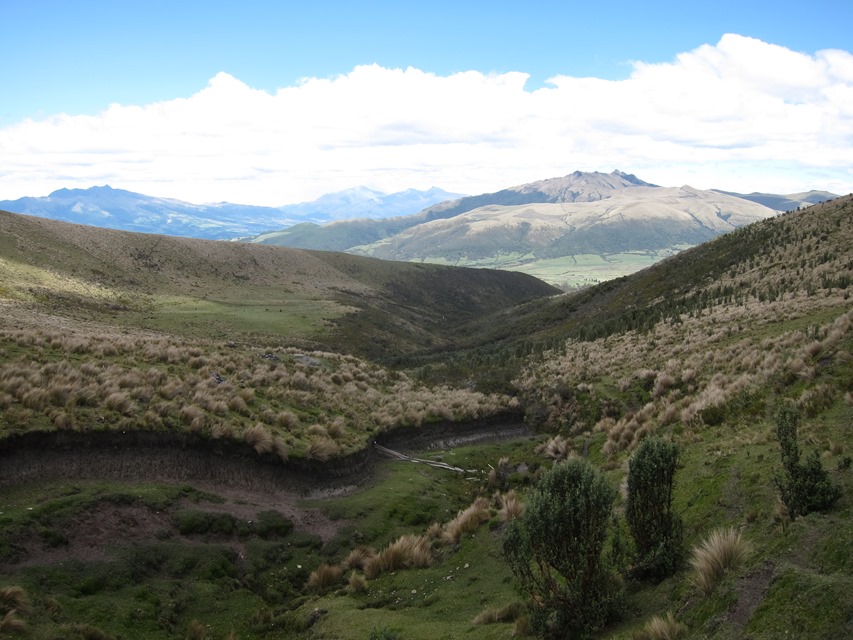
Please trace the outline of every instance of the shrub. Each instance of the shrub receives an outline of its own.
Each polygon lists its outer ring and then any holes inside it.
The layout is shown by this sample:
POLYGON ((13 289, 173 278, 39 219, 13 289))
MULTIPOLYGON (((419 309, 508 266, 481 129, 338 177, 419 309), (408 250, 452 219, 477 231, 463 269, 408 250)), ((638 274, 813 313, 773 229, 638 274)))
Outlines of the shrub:
POLYGON ((277 511, 271 510, 266 510, 258 513, 254 526, 255 533, 260 537, 266 539, 278 537, 285 537, 293 530, 293 522, 277 511))
POLYGON ((673 574, 676 570, 682 554, 682 527, 681 520, 672 508, 673 479, 677 466, 679 452, 677 445, 658 438, 644 439, 629 463, 627 486, 626 517, 636 548, 636 563, 634 569, 636 575, 661 579, 673 574))
POLYGON ((693 582, 706 596, 714 590, 721 580, 725 572, 739 567, 746 559, 750 552, 750 545, 741 535, 738 531, 730 527, 715 530, 698 546, 693 549, 693 554, 690 563, 694 571, 693 582))
POLYGON ((532 597, 535 604, 531 613, 531 627, 535 633, 560 637, 575 632, 586 633, 600 628, 617 613, 621 598, 621 589, 608 567, 603 553, 616 491, 599 472, 583 459, 573 459, 557 465, 544 474, 530 496, 523 516, 510 522, 504 533, 503 545, 504 553, 523 590, 532 597))
POLYGON ((791 406, 783 406, 777 415, 776 436, 780 445, 783 474, 777 474, 774 479, 782 500, 788 509, 789 515, 792 521, 798 516, 830 508, 841 496, 841 488, 830 480, 827 473, 823 468, 817 451, 813 450, 804 463, 800 463, 800 453, 797 438, 797 430, 799 422, 799 413, 791 406))

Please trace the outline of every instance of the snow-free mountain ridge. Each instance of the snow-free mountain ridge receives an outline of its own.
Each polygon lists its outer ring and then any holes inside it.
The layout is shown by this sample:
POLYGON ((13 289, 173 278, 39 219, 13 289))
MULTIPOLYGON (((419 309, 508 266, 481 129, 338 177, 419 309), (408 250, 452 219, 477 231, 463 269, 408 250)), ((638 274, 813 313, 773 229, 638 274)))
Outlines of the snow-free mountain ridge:
POLYGON ((276 207, 251 206, 230 203, 194 204, 174 199, 154 197, 108 186, 100 186, 87 189, 60 189, 45 197, 26 197, 15 200, 0 201, 0 209, 63 221, 121 230, 206 239, 227 239, 254 236, 264 232, 306 222, 321 224, 340 219, 353 217, 380 218, 413 214, 431 205, 460 195, 434 188, 424 191, 410 189, 402 192, 387 194, 361 187, 325 195, 315 201, 276 207))

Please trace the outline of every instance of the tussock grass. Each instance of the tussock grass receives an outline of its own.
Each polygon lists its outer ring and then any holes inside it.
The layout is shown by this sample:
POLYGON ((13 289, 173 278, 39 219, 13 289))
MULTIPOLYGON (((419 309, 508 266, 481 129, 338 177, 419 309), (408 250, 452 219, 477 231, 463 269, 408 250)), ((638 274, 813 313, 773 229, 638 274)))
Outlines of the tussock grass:
POLYGON ((28 613, 30 610, 30 603, 29 598, 25 590, 19 586, 8 586, 0 588, 0 610, 4 611, 15 610, 22 613, 28 613))
POLYGON ((347 590, 351 593, 362 593, 368 590, 368 582, 365 576, 353 570, 349 576, 347 584, 347 590))
POLYGON ((207 637, 207 629, 203 623, 196 619, 192 619, 187 626, 186 636, 187 640, 205 640, 207 637))
POLYGON ((693 583, 706 595, 712 593, 720 582, 726 572, 735 570, 743 564, 750 554, 751 546, 741 533, 732 527, 716 529, 701 543, 693 549, 690 564, 693 570, 693 583))
POLYGON ((343 566, 348 569, 355 569, 364 570, 365 566, 369 560, 376 557, 376 551, 369 547, 363 546, 359 546, 352 550, 351 550, 343 562, 343 566))
POLYGON ((500 507, 498 515, 502 522, 509 522, 522 516, 524 512, 524 504, 519 498, 514 490, 511 490, 500 497, 500 507))
POLYGON ((13 609, 7 612, 0 621, 0 633, 7 634, 27 634, 29 629, 27 623, 23 620, 17 617, 17 611, 13 609))
POLYGON ((255 449, 257 453, 262 455, 273 451, 274 443, 275 442, 272 435, 266 427, 262 423, 258 423, 246 429, 243 435, 244 440, 255 449))
POLYGON ((633 640, 677 640, 686 636, 688 630, 687 626, 677 621, 671 611, 666 613, 666 617, 656 616, 652 617, 644 626, 642 630, 635 632, 632 636, 633 640))
POLYGON ((445 524, 442 533, 442 540, 447 544, 457 544, 461 538, 466 533, 470 533, 476 530, 480 524, 490 518, 490 512, 488 500, 482 497, 476 499, 470 506, 465 509, 460 511, 455 518, 445 524))
POLYGON ((320 461, 326 461, 340 452, 340 446, 333 440, 324 436, 316 436, 311 438, 306 453, 306 457, 320 461))
POLYGON ((322 564, 313 571, 312 571, 306 583, 306 587, 312 591, 323 592, 336 585, 341 581, 344 569, 340 565, 322 564))
POLYGON ((489 607, 476 616, 473 621, 473 625, 485 625, 489 624, 514 622, 526 613, 526 606, 520 600, 501 607, 489 607))

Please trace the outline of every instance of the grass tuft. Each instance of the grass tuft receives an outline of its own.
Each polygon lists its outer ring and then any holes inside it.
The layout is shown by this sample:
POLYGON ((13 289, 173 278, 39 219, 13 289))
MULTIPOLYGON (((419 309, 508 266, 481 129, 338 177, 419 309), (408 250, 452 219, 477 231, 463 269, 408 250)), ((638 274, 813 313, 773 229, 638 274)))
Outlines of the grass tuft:
POLYGON ((685 636, 688 630, 686 626, 676 620, 672 612, 667 612, 666 618, 655 615, 645 624, 642 630, 636 632, 632 635, 633 640, 677 640, 685 636))
POLYGON ((255 449, 258 454, 262 455, 273 451, 274 444, 274 440, 272 435, 264 425, 259 423, 247 428, 243 435, 244 440, 255 449))
POLYGON ((323 592, 335 585, 339 583, 343 575, 343 568, 339 565, 321 564, 318 568, 311 572, 305 586, 312 591, 323 592))
POLYGON ((726 572, 739 568, 747 558, 750 552, 750 545, 740 532, 732 527, 715 529, 699 546, 693 548, 693 554, 690 563, 694 570, 693 583, 706 595, 712 593, 726 572))

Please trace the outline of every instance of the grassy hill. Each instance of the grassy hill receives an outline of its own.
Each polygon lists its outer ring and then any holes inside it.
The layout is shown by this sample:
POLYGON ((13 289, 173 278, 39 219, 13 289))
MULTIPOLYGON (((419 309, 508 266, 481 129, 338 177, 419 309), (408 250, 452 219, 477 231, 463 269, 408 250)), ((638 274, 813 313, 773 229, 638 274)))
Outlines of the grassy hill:
POLYGON ((141 234, 95 228, 0 212, 0 272, 4 298, 69 316, 103 320, 109 324, 229 340, 249 334, 268 344, 332 347, 348 353, 366 353, 379 358, 446 341, 464 321, 527 301, 557 293, 556 289, 525 275, 493 271, 452 269, 439 266, 391 263, 339 254, 141 234))
MULTIPOLYGON (((500 551, 501 531, 543 469, 568 456, 584 456, 621 488, 637 442, 653 433, 679 444, 681 456, 672 497, 684 524, 685 558, 677 574, 655 585, 624 573, 625 607, 621 617, 594 637, 621 639, 653 637, 643 630, 652 617, 672 613, 686 638, 832 638, 849 636, 853 617, 851 547, 853 383, 853 199, 847 197, 740 229, 636 273, 571 295, 548 296, 524 279, 514 284, 488 272, 471 281, 466 272, 308 252, 273 253, 181 242, 160 247, 152 237, 87 236, 12 217, 3 219, 0 402, 4 443, 34 430, 83 436, 109 429, 186 434, 214 443, 227 440, 247 446, 234 454, 269 465, 328 459, 332 469, 376 434, 398 427, 428 433, 441 425, 443 445, 416 455, 465 472, 402 461, 380 463, 345 495, 301 497, 285 490, 232 483, 183 484, 65 477, 17 483, 0 473, 0 614, 29 624, 32 637, 171 637, 430 638, 505 638, 524 631, 524 600, 500 551), (799 444, 804 456, 813 452, 843 494, 830 509, 792 519, 776 489, 781 460, 774 424, 782 405, 800 414, 799 444), (695 585, 690 552, 720 526, 734 526, 750 544, 751 554, 707 592, 695 585), (453 447, 445 436, 449 425, 517 411, 539 435, 500 443, 453 447), (282 317, 314 317, 324 324, 286 331, 243 310, 221 319, 229 304, 238 310, 263 308, 278 299, 282 317), (297 299, 326 308, 290 313, 297 299), (186 320, 172 310, 182 300, 186 320), (22 585, 28 599, 7 589, 22 585)), ((614 515, 625 536, 623 489, 614 515)))

